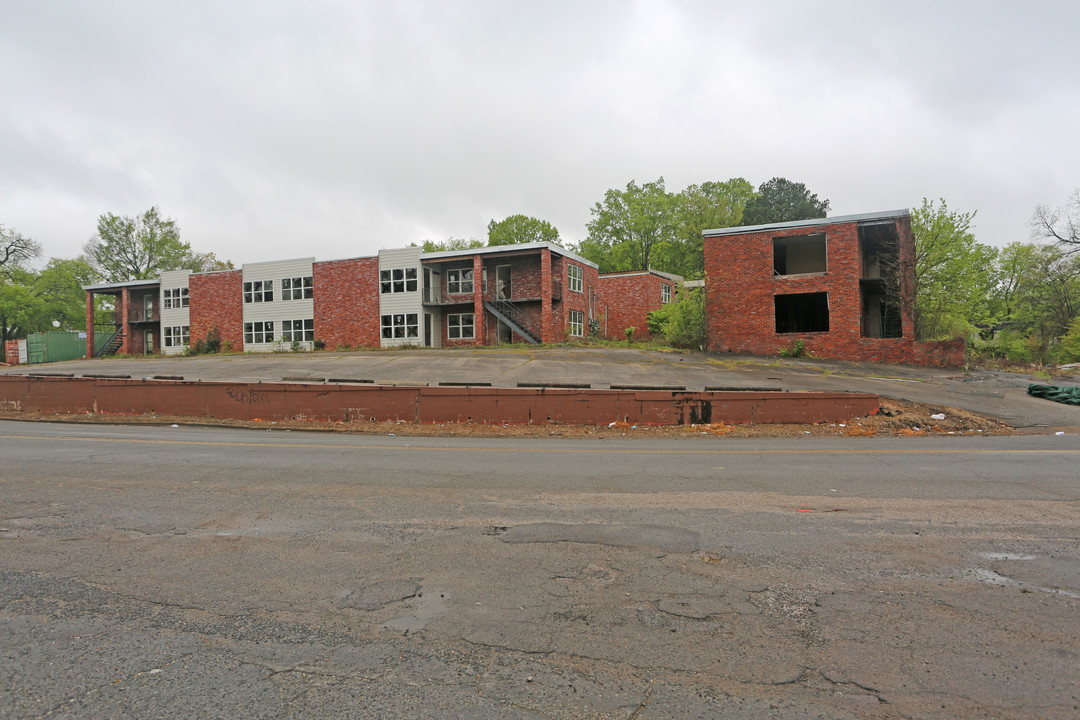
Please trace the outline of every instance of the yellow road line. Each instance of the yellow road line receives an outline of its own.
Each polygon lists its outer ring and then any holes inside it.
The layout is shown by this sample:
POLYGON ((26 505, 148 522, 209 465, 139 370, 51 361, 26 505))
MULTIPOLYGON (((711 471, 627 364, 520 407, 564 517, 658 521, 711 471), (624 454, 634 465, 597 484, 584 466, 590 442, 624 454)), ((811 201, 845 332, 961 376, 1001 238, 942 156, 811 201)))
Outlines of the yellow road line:
POLYGON ((750 449, 684 449, 582 448, 535 448, 482 446, 478 447, 428 446, 396 444, 392 445, 359 445, 286 443, 236 442, 75 437, 46 437, 15 435, 0 435, 0 439, 53 441, 64 440, 82 442, 193 446, 244 447, 296 449, 373 450, 448 452, 490 452, 569 454, 628 454, 651 455, 669 454, 688 455, 750 455, 766 453, 780 455, 838 455, 842 454, 889 455, 911 454, 948 455, 978 454, 983 455, 1017 454, 1022 455, 1080 454, 1080 449, 991 449, 987 448, 965 449, 940 448, 898 449, 780 449, 772 448, 750 449))

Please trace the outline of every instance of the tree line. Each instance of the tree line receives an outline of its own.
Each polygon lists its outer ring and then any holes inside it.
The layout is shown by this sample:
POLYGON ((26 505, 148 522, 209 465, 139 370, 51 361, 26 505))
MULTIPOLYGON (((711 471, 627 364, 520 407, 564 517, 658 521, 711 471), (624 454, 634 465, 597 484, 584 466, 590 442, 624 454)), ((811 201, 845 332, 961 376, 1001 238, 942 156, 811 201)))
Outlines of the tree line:
MULTIPOLYGON (((163 271, 187 269, 197 272, 232 268, 231 262, 218 260, 213 252, 199 253, 180 237, 180 228, 175 220, 162 216, 158 208, 153 207, 140 215, 130 217, 107 213, 99 217, 96 235, 84 245, 82 255, 76 258, 50 258, 42 270, 33 269, 43 253, 40 244, 17 231, 0 225, 0 331, 3 341, 25 337, 30 333, 57 330, 81 330, 85 328, 85 293, 82 288, 88 284, 155 278, 163 271)), ((108 312, 111 308, 107 298, 100 298, 96 313, 108 312)))

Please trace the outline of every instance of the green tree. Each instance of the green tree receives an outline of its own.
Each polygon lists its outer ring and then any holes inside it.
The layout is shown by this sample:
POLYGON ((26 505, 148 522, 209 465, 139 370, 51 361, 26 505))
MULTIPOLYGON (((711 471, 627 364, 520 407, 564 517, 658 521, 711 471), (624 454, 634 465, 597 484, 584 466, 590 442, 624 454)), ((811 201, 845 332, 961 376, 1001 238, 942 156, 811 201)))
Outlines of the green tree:
MULTIPOLYGON (((477 249, 485 246, 483 241, 473 238, 468 239, 460 238, 449 238, 445 241, 440 242, 429 240, 425 240, 420 246, 422 252, 425 253, 477 249)), ((416 247, 416 243, 412 243, 409 247, 416 247)))
POLYGON ((185 257, 179 269, 186 269, 196 273, 217 271, 234 269, 232 262, 227 260, 219 260, 213 252, 202 253, 191 251, 185 257))
POLYGON ((96 272, 84 258, 68 259, 52 258, 35 280, 33 286, 33 293, 45 303, 51 326, 54 321, 60 324, 52 326, 62 330, 83 330, 85 326, 85 292, 82 287, 93 283, 98 279, 96 272))
POLYGON ((35 241, 13 230, 0 225, 0 271, 5 273, 14 268, 22 268, 27 263, 39 257, 41 252, 40 245, 35 241))
POLYGON ((119 282, 131 280, 156 278, 163 271, 185 269, 195 256, 189 244, 180 240, 180 230, 175 220, 162 217, 156 206, 134 218, 107 213, 99 217, 96 236, 84 246, 84 253, 89 263, 106 282, 119 282))
POLYGON ((701 278, 704 274, 704 230, 736 226, 740 223, 746 205, 754 195, 753 186, 744 178, 733 178, 723 182, 710 181, 697 185, 690 185, 678 195, 679 210, 678 243, 672 243, 669 262, 670 272, 674 272, 689 278, 701 278))
POLYGON ((938 206, 924 198, 921 207, 912 212, 912 225, 916 246, 914 294, 915 298, 914 315, 916 336, 921 339, 938 339, 967 334, 974 323, 989 319, 990 308, 989 301, 995 280, 994 267, 996 252, 993 248, 977 243, 971 230, 974 212, 966 213, 950 210, 943 199, 938 206))
POLYGON ((775 177, 760 185, 756 194, 746 204, 740 224, 745 226, 820 218, 826 217, 829 207, 829 200, 825 199, 819 200, 816 194, 811 194, 804 184, 790 181, 781 177, 775 177))
POLYGON ((668 257, 664 251, 678 240, 679 216, 679 204, 675 196, 667 193, 662 176, 656 181, 639 185, 630 180, 625 190, 608 189, 602 202, 597 202, 591 211, 592 218, 587 225, 588 235, 578 248, 578 252, 584 257, 598 264, 601 272, 647 269, 652 266, 654 256, 664 260, 656 269, 669 272, 668 257))
POLYGON ((85 326, 85 294, 81 286, 95 282, 96 276, 87 262, 78 259, 70 260, 53 258, 40 273, 16 267, 0 278, 0 323, 4 340, 23 338, 29 333, 56 330, 82 330, 85 326))
POLYGON ((1070 255, 1057 245, 1033 245, 1033 251, 1025 255, 1025 262, 1020 273, 1015 294, 1015 318, 1030 324, 1028 335, 1035 339, 1035 344, 1043 357, 1059 336, 1066 334, 1070 325, 1080 312, 1080 256, 1070 255))
POLYGON ((545 242, 560 244, 560 237, 557 229, 549 222, 521 214, 509 216, 498 222, 493 219, 488 223, 488 246, 495 246, 536 242, 545 242))

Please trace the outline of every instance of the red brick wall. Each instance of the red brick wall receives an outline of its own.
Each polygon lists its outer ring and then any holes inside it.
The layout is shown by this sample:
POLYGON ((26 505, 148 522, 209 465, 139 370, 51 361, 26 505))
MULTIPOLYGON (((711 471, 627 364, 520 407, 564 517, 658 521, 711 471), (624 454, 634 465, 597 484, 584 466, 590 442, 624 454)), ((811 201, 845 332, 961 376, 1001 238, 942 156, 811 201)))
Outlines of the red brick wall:
POLYGON ((323 341, 327 348, 333 349, 339 346, 360 347, 380 347, 379 291, 378 276, 379 269, 377 257, 369 257, 313 263, 313 291, 315 337, 323 341))
POLYGON ((598 286, 599 291, 597 313, 600 320, 601 337, 618 340, 625 339, 625 329, 632 326, 636 328, 634 339, 649 339, 651 335, 648 330, 648 313, 661 308, 661 285, 669 285, 672 289, 672 303, 677 299, 677 287, 674 282, 650 273, 629 275, 599 275, 598 286))
POLYGON ((210 330, 217 327, 223 346, 227 343, 232 351, 243 351, 242 318, 242 270, 192 274, 189 278, 189 304, 190 336, 192 345, 198 340, 205 340, 210 330))
POLYGON ((963 363, 963 350, 947 343, 916 343, 913 339, 910 272, 914 262, 914 240, 908 219, 897 219, 896 224, 900 241, 902 329, 904 337, 892 339, 862 338, 860 329, 861 301, 859 282, 862 270, 856 223, 768 231, 759 233, 705 238, 706 301, 708 350, 775 354, 801 340, 807 353, 820 357, 874 362, 954 365, 963 363), (773 238, 824 232, 826 236, 827 271, 819 274, 773 277, 773 238), (828 292, 829 312, 829 332, 775 333, 774 295, 828 292))
POLYGON ((552 305, 551 329, 550 331, 551 339, 546 342, 559 342, 576 339, 569 336, 569 310, 582 311, 584 320, 584 337, 588 337, 589 307, 589 299, 597 290, 597 280, 598 272, 596 268, 556 254, 552 254, 551 275, 553 284, 561 285, 562 300, 555 300, 552 305), (583 268, 583 292, 570 291, 569 286, 568 268, 571 264, 583 268))

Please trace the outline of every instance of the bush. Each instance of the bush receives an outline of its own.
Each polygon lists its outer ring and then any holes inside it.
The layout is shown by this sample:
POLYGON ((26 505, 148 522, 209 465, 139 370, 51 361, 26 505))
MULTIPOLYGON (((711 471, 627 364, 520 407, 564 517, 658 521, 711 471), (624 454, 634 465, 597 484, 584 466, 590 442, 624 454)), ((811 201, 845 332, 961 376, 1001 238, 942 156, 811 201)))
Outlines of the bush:
POLYGON ((698 288, 684 294, 679 302, 662 305, 660 309, 649 313, 648 326, 650 333, 664 337, 669 344, 679 347, 702 349, 706 342, 705 289, 698 288))
MULTIPOLYGON (((222 348, 222 343, 218 329, 215 325, 207 334, 205 339, 199 338, 189 345, 184 354, 188 355, 215 354, 221 352, 222 348)), ((230 343, 226 342, 225 345, 227 350, 230 343)))
POLYGON ((628 343, 632 342, 633 336, 636 330, 636 326, 632 326, 625 328, 624 332, 628 343))

